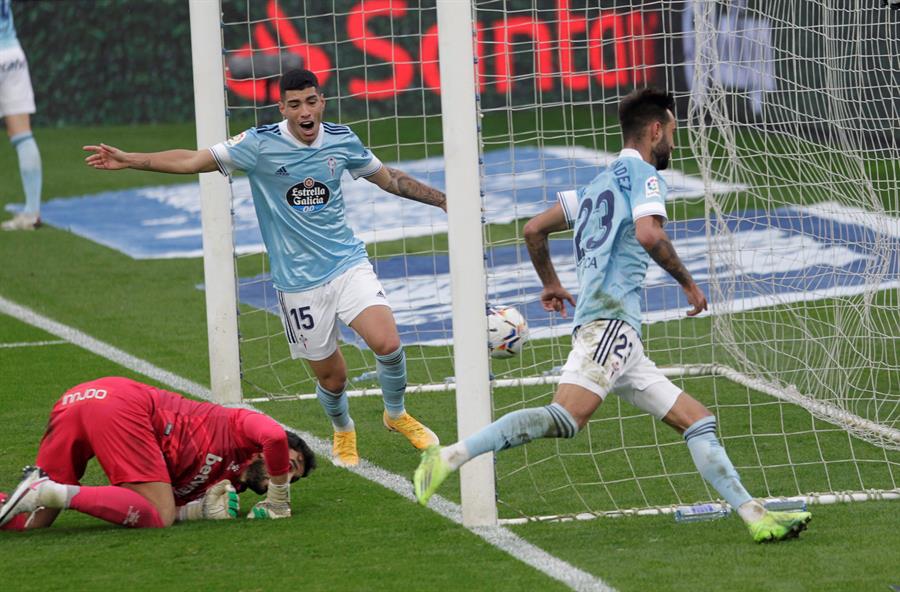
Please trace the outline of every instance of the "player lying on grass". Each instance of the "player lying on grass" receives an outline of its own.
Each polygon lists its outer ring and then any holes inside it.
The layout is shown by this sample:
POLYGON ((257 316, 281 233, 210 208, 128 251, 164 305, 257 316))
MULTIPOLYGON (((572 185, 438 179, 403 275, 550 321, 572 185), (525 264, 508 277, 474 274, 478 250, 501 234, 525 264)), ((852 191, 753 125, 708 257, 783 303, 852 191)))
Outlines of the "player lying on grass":
POLYGON ((575 306, 572 348, 561 374, 560 384, 551 405, 511 412, 475 434, 446 448, 429 447, 414 475, 415 494, 423 505, 450 473, 469 460, 489 451, 498 452, 540 438, 574 438, 611 391, 682 433, 699 472, 742 517, 757 542, 780 540, 797 536, 811 519, 809 512, 790 513, 770 512, 747 492, 716 434, 716 418, 699 402, 668 380, 645 354, 641 339, 641 293, 650 258, 679 282, 692 308, 687 314, 692 317, 707 309, 707 298, 682 263, 664 230, 667 186, 657 171, 667 168, 674 145, 674 98, 656 89, 638 89, 624 98, 618 110, 625 148, 603 173, 581 190, 559 193, 558 203, 527 223, 524 233, 532 262, 543 284, 541 299, 545 310, 566 313, 565 302, 575 306), (574 244, 581 294, 578 303, 561 284, 550 258, 547 239, 550 233, 575 228, 574 244))
POLYGON ((387 429, 402 433, 418 450, 439 442, 435 434, 405 411, 404 397, 407 381, 406 358, 386 293, 375 274, 364 244, 346 223, 341 183, 344 170, 356 178, 362 177, 390 193, 446 210, 444 194, 382 163, 348 127, 323 121, 325 101, 315 74, 307 70, 290 70, 282 76, 279 107, 284 120, 279 123, 252 128, 204 151, 176 150, 147 154, 127 153, 110 146, 84 146, 91 154, 85 162, 96 169, 113 170, 125 168, 189 174, 219 170, 227 176, 235 171, 247 172, 262 237, 266 246, 284 328, 292 358, 305 358, 317 379, 317 398, 334 427, 333 456, 336 465, 351 466, 359 464, 356 433, 346 393, 347 367, 338 344, 338 320, 346 324, 362 338, 375 355, 377 376, 384 396, 383 424, 387 429))
POLYGON ((248 488, 267 497, 252 508, 248 518, 283 518, 291 516, 290 484, 315 469, 315 455, 298 435, 285 431, 276 421, 261 413, 197 401, 125 378, 107 377, 80 384, 65 392, 53 408, 38 451, 35 467, 27 467, 20 483, 0 508, 0 528, 27 529, 50 526, 61 510, 70 509, 128 527, 167 527, 177 520, 234 518, 237 514, 237 493, 248 488), (79 486, 89 460, 95 456, 110 482, 109 486, 79 486))

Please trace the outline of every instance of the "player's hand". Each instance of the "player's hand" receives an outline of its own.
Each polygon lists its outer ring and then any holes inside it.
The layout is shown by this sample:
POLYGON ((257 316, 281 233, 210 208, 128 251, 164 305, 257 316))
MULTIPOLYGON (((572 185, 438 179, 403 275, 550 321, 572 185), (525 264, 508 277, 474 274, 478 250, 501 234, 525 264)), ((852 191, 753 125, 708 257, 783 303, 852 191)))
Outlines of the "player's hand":
POLYGON ((693 307, 691 311, 687 312, 687 316, 692 317, 697 315, 706 310, 708 307, 706 296, 696 283, 692 283, 690 287, 686 288, 683 288, 688 300, 688 303, 693 307))
POLYGON ((202 506, 203 518, 215 520, 228 519, 232 519, 237 517, 239 512, 239 498, 235 489, 228 480, 223 480, 216 484, 207 491, 202 502, 202 506))
POLYGON ((576 306, 575 298, 564 288, 560 285, 554 286, 545 286, 542 291, 541 296, 541 302, 545 311, 554 311, 560 313, 563 318, 567 318, 567 313, 565 303, 569 302, 573 308, 576 306))
POLYGON ((266 500, 257 503, 248 514, 246 518, 253 519, 272 519, 289 518, 291 515, 291 508, 289 503, 276 503, 266 500))
POLYGON ((83 150, 94 153, 85 158, 86 164, 96 169, 111 170, 116 170, 128 168, 126 153, 114 147, 102 143, 98 146, 91 145, 83 146, 83 150))
POLYGON ((276 483, 270 479, 266 500, 260 502, 255 505, 247 517, 253 519, 267 519, 286 518, 291 516, 290 495, 290 482, 276 483))

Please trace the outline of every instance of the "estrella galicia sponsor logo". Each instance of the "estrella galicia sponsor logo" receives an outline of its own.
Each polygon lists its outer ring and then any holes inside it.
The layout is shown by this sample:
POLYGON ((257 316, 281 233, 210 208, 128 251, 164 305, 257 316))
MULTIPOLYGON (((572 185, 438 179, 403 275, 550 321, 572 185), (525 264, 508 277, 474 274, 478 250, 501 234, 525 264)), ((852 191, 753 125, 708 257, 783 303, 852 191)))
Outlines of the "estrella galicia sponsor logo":
POLYGON ((287 191, 286 198, 288 205, 301 212, 305 213, 318 211, 324 208, 330 197, 330 190, 326 185, 316 180, 311 177, 307 177, 301 182, 294 185, 287 191))

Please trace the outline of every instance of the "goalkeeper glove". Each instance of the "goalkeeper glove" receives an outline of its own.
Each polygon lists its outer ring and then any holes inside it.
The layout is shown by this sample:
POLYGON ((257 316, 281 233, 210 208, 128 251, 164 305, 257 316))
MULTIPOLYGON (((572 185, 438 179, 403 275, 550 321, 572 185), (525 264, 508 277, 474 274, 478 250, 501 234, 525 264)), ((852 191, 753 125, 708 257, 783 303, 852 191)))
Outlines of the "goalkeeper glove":
POLYGON ((239 512, 239 497, 234 488, 228 480, 223 480, 207 490, 203 498, 188 503, 178 509, 177 521, 205 519, 219 520, 236 518, 239 512))
POLYGON ((211 519, 215 520, 236 518, 239 511, 239 498, 235 489, 228 480, 223 480, 218 483, 208 490, 203 499, 203 517, 206 519, 211 519))
POLYGON ((248 514, 247 517, 251 519, 269 519, 286 518, 291 516, 290 497, 290 483, 276 484, 270 482, 268 488, 266 500, 257 503, 248 514))

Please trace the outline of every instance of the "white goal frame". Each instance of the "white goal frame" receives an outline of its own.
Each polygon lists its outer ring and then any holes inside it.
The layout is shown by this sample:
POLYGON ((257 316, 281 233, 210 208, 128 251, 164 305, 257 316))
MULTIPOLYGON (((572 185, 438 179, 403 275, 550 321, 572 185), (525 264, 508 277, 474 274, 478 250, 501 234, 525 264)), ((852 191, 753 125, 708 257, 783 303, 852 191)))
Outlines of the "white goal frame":
MULTIPOLYGON (((485 311, 487 286, 482 215, 482 180, 479 168, 480 143, 479 108, 476 96, 473 6, 472 0, 436 0, 439 54, 454 57, 440 61, 440 79, 455 81, 441 88, 443 142, 448 204, 448 235, 452 293, 454 383, 410 386, 408 393, 456 391, 457 433, 461 440, 492 422, 491 388, 556 383, 558 376, 491 380, 485 311)), ((211 388, 213 400, 227 405, 244 401, 242 393, 238 311, 230 180, 216 172, 200 174, 204 260, 211 388)), ((189 0, 198 150, 227 139, 226 105, 221 0, 189 0)), ((869 432, 900 447, 900 431, 858 416, 836 405, 754 378, 722 364, 697 364, 662 369, 669 376, 718 376, 806 409, 814 416, 851 432, 869 432)), ((498 523, 493 453, 485 455, 461 467, 461 490, 464 525, 489 526, 498 523)), ((831 503, 869 499, 900 499, 900 490, 832 492, 792 498, 814 503, 831 503)), ((532 520, 586 519, 601 516, 667 514, 675 510, 672 506, 641 509, 505 520, 510 523, 532 520)), ((379 389, 348 390, 348 396, 381 395, 379 389)), ((315 395, 246 399, 247 403, 281 398, 306 399, 315 395)), ((708 9, 697 4, 694 10, 708 9)))
MULTIPOLYGON (((448 208, 454 354, 454 364, 459 388, 456 400, 459 438, 463 438, 492 422, 485 308, 486 280, 484 270, 477 126, 472 38, 472 8, 470 0, 438 0, 439 47, 442 54, 457 56, 454 60, 441 60, 440 69, 443 80, 457 80, 442 95, 443 120, 448 202, 454 205, 448 208)), ((210 374, 213 400, 225 404, 242 402, 237 314, 238 310, 231 209, 229 180, 215 172, 200 175, 210 374)), ((193 69, 198 149, 207 148, 227 138, 225 87, 220 0, 190 0, 193 69)), ((463 521, 468 527, 497 524, 493 463, 493 455, 484 455, 461 470, 463 521)))

